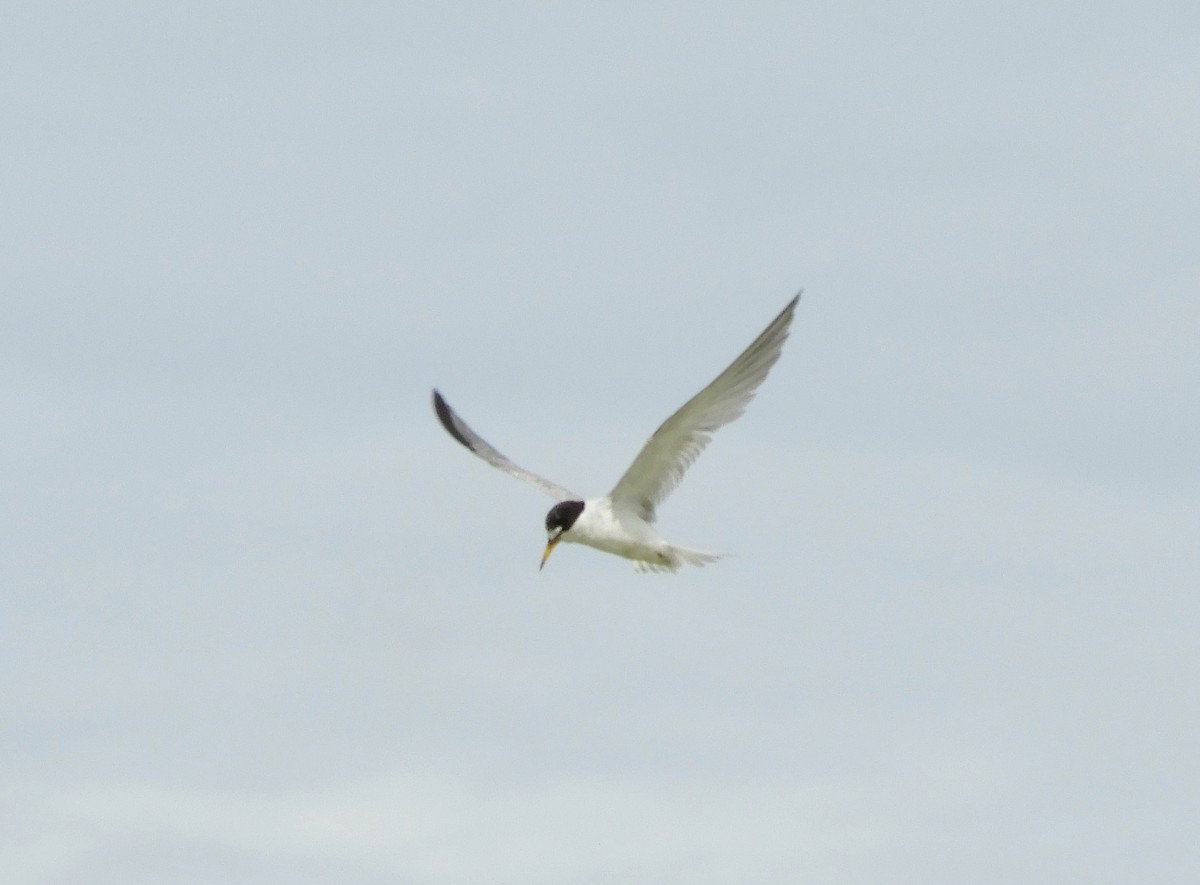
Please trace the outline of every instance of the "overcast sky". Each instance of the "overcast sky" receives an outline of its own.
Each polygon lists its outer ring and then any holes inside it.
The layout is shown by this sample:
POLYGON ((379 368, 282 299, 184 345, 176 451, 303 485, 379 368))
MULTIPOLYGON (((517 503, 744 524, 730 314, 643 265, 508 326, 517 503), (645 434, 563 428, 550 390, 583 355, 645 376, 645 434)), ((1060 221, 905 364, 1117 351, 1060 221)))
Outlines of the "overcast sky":
POLYGON ((1195 883, 1200 877, 1200 468, 1200 67, 1200 13, 1194 3, 513 4, 7 3, 0 37, 1 511, 0 516, 0 881, 54 885, 397 883, 412 885, 1195 883), (473 459, 434 422, 428 394, 436 384, 474 427, 515 460, 585 494, 604 494, 658 423, 723 368, 802 287, 792 339, 745 418, 721 432, 659 515, 669 540, 735 554, 710 568, 640 576, 622 559, 565 546, 538 572, 548 498, 473 459))

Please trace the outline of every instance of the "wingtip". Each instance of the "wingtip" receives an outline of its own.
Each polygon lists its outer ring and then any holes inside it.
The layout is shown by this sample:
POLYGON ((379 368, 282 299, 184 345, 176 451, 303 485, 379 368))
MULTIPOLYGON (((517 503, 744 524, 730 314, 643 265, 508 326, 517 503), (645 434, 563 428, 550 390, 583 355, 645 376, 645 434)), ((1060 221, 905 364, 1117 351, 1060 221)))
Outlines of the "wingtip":
POLYGON ((436 388, 433 388, 433 402, 435 414, 445 430, 458 442, 466 448, 474 450, 469 441, 458 428, 455 415, 444 398, 436 388))
POLYGON ((442 422, 445 423, 445 416, 449 409, 444 397, 440 393, 437 388, 432 388, 432 401, 435 413, 442 422))

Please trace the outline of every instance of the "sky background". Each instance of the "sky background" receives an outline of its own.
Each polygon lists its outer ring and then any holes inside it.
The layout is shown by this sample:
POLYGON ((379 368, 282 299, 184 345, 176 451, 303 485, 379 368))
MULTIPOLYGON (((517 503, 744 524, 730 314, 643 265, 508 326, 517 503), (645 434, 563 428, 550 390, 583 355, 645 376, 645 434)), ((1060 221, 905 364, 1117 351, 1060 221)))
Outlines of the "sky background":
POLYGON ((7 883, 533 885, 761 883, 1194 883, 1200 876, 1200 469, 1200 67, 1200 13, 1193 2, 960 4, 6 3, 0 41, 0 464, 0 879, 7 883), (724 367, 801 287, 805 290, 786 352, 743 419, 721 432, 659 515, 662 532, 677 543, 736 554, 712 567, 659 577, 587 548, 562 547, 539 574, 547 499, 469 456, 434 422, 428 394, 436 384, 474 427, 516 461, 584 494, 604 494, 657 424, 724 367))

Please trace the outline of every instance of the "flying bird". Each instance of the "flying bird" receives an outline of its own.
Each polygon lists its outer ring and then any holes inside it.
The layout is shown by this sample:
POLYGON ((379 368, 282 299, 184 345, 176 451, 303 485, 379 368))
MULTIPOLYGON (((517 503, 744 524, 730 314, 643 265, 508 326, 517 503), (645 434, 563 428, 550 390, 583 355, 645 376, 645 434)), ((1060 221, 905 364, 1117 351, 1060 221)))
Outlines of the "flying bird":
POLYGON ((677 571, 682 564, 701 566, 719 559, 722 555, 678 546, 663 539, 654 528, 657 508, 680 482, 684 474, 710 441, 712 433, 739 417, 781 354, 800 295, 796 295, 770 324, 722 373, 660 425, 607 496, 589 500, 514 463, 482 438, 463 421, 435 388, 432 401, 439 421, 454 439, 491 465, 534 486, 557 500, 544 519, 548 538, 541 560, 541 569, 559 542, 579 543, 632 560, 638 571, 677 571))

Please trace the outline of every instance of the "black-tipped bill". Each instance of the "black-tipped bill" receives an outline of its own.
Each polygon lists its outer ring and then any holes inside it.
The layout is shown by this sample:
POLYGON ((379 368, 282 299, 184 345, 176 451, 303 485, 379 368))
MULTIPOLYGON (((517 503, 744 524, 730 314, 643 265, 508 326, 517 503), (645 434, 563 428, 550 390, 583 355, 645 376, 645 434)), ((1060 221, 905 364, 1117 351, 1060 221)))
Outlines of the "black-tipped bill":
POLYGON ((543 569, 546 562, 555 546, 561 541, 562 535, 560 534, 550 539, 547 544, 542 557, 539 567, 539 571, 543 569))

